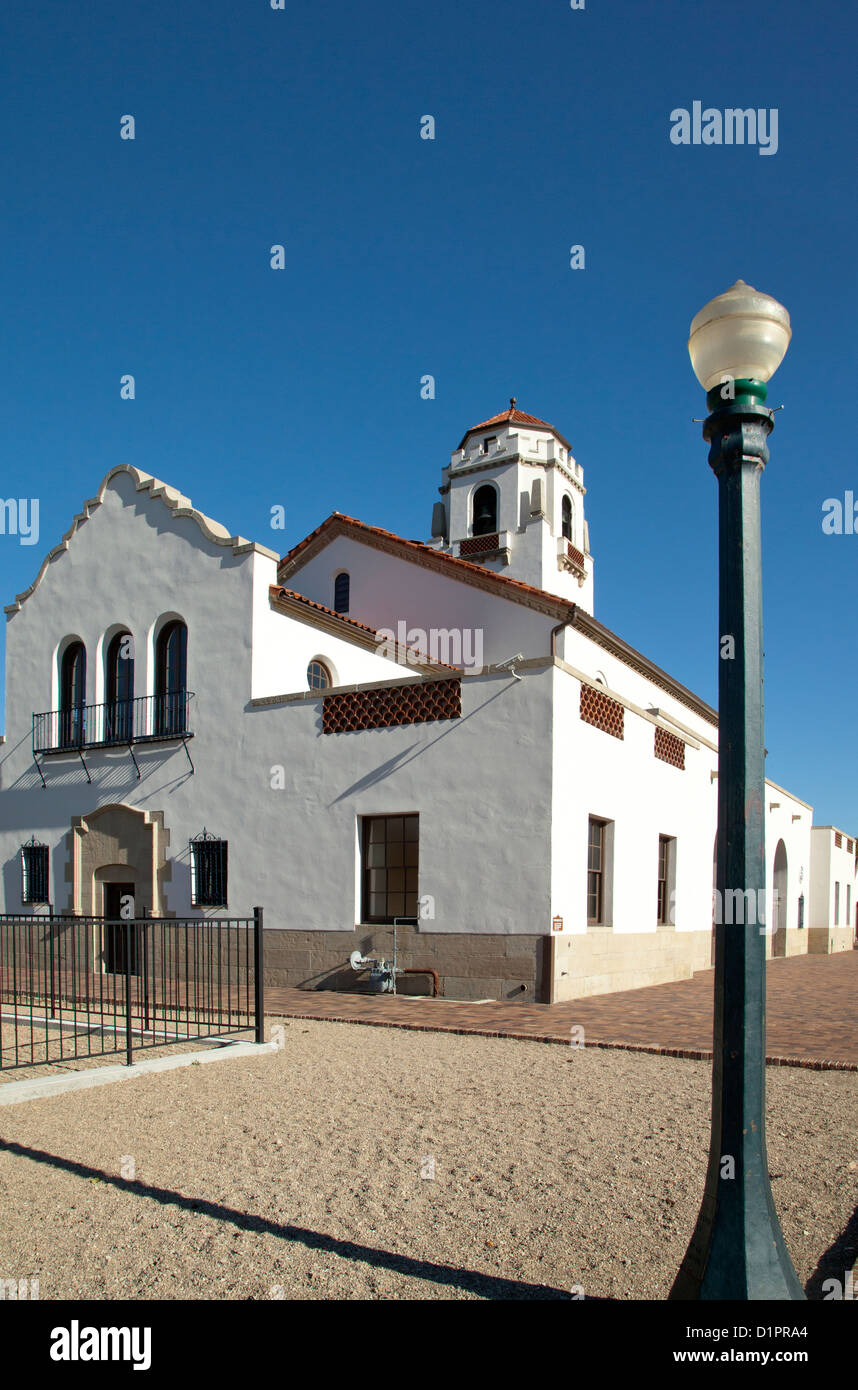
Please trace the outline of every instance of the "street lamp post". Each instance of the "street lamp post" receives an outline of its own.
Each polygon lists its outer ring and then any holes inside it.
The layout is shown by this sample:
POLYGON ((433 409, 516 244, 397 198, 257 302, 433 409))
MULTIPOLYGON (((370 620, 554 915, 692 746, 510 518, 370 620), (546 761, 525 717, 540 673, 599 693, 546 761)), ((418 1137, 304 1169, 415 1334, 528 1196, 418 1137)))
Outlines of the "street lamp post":
POLYGON ((670 1294, 671 1299, 738 1300, 801 1299, 805 1298, 785 1245, 771 1193, 765 1135, 765 926, 765 798, 760 531, 760 477, 769 455, 766 441, 774 422, 765 384, 783 360, 791 334, 788 312, 776 301, 740 281, 704 307, 692 322, 689 349, 695 373, 707 393, 708 417, 702 430, 719 487, 719 730, 712 1125, 708 1171, 697 1225, 670 1294))

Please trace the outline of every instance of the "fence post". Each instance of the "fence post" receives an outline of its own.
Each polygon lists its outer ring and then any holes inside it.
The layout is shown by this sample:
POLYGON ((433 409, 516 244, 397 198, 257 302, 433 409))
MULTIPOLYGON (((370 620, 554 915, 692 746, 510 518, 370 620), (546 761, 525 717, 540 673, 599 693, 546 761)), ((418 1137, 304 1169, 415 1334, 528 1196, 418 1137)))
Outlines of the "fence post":
POLYGON ((143 988, 143 1021, 142 1026, 145 1033, 149 1028, 149 991, 148 968, 148 922, 150 911, 154 914, 154 909, 144 908, 142 914, 143 920, 141 929, 142 941, 141 957, 143 988))
POLYGON ((131 990, 131 947, 132 941, 130 933, 136 928, 133 922, 124 921, 120 924, 126 930, 124 955, 125 959, 125 1001, 126 1023, 126 1065, 133 1066, 132 1049, 131 990))
POLYGON ((255 1043, 264 1043, 264 1001, 263 978, 263 908, 258 906, 253 909, 254 915, 254 996, 255 1018, 255 1043))
POLYGON ((53 905, 49 903, 49 963, 50 985, 50 1015, 52 1019, 56 1016, 55 1003, 55 967, 54 918, 54 912, 53 905))

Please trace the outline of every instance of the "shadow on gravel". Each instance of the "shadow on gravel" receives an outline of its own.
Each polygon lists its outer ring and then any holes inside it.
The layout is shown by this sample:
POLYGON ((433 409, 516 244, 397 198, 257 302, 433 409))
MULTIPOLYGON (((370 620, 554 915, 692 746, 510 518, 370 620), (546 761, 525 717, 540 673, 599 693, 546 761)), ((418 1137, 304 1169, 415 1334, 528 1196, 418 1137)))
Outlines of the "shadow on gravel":
POLYGON ((816 1269, 805 1285, 805 1292, 808 1300, 824 1300, 827 1296, 823 1286, 826 1280, 832 1279, 837 1280, 842 1289, 845 1283, 845 1272, 855 1267, 858 1250, 858 1208, 856 1208, 843 1231, 832 1244, 820 1257, 816 1269))
MULTIPOLYGON (((421 1260, 334 1237, 297 1226, 279 1223, 261 1216, 245 1213, 207 1200, 188 1197, 178 1192, 125 1179, 100 1169, 10 1141, 0 1140, 0 1150, 44 1164, 86 1179, 97 1179, 119 1190, 167 1205, 228 1222, 241 1230, 272 1234, 279 1238, 375 1267, 392 1270, 405 1275, 469 1291, 491 1300, 561 1300, 580 1301, 569 1290, 524 1282, 421 1260)), ((612 1300, 588 1298, 587 1302, 606 1302, 612 1300)))

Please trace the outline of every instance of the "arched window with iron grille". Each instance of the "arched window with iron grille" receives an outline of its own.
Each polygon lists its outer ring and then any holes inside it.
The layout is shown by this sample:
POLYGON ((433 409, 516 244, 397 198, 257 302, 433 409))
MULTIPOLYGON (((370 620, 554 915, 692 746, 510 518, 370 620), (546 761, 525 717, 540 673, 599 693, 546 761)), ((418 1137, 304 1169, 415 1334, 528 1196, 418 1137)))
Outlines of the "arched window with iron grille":
POLYGON ((202 833, 190 840, 191 882, 191 899, 193 907, 226 907, 228 903, 228 842, 211 834, 204 828, 202 833))
POLYGON ((49 849, 47 845, 36 840, 34 836, 21 847, 21 904, 46 904, 50 903, 49 888, 49 849))

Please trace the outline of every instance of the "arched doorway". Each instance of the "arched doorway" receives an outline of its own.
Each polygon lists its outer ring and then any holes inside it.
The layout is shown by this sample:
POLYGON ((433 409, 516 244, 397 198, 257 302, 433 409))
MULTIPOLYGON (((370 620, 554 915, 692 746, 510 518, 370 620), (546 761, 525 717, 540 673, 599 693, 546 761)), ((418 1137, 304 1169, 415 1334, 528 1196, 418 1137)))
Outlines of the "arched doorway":
POLYGON ((787 854, 784 842, 781 838, 775 851, 773 871, 772 943, 772 957, 781 957, 786 955, 788 885, 787 854))
POLYGON ((100 866, 93 875, 93 897, 96 914, 104 919, 96 939, 97 958, 100 962, 102 972, 124 974, 128 968, 133 975, 139 973, 138 933, 134 929, 123 926, 123 921, 132 920, 138 916, 137 905, 138 890, 136 869, 126 863, 100 866))
POLYGON ((84 817, 73 817, 71 822, 69 865, 66 876, 69 887, 69 911, 74 915, 110 918, 123 905, 116 900, 128 896, 128 884, 133 886, 135 916, 168 915, 165 888, 172 872, 166 856, 171 834, 165 829, 163 812, 141 810, 120 804, 110 804, 98 808, 84 817))

